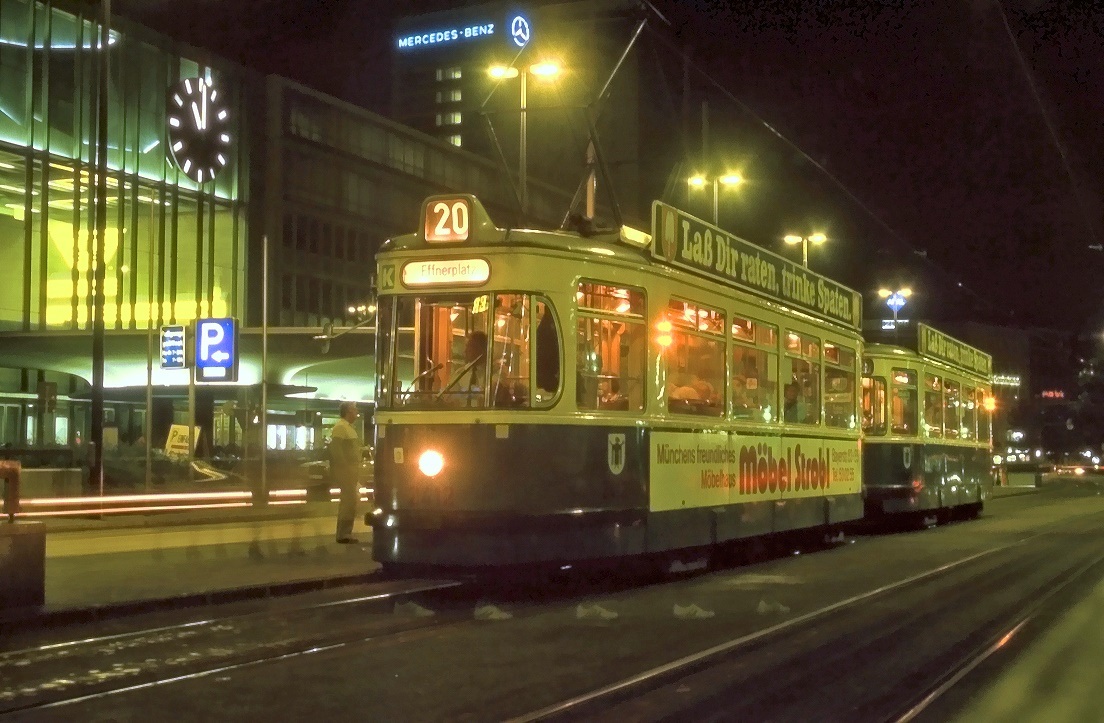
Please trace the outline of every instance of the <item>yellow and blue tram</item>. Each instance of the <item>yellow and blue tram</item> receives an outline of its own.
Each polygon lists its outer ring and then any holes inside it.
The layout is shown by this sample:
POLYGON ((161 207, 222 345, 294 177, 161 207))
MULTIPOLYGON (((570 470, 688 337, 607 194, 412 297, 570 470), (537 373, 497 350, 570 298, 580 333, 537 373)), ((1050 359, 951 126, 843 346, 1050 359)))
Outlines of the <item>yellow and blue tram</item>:
POLYGON ((863 516, 860 439, 861 299, 856 292, 663 203, 654 204, 651 235, 627 228, 590 234, 498 228, 473 195, 449 195, 424 201, 418 233, 390 239, 378 254, 377 400, 373 555, 389 568, 558 564, 657 554, 677 565, 699 565, 712 546, 773 533, 828 530, 863 516))
POLYGON ((916 336, 904 344, 867 344, 863 356, 862 399, 864 438, 863 458, 866 518, 873 521, 893 516, 911 518, 929 525, 955 517, 977 517, 991 492, 992 372, 992 358, 987 354, 922 323, 916 325, 916 336))

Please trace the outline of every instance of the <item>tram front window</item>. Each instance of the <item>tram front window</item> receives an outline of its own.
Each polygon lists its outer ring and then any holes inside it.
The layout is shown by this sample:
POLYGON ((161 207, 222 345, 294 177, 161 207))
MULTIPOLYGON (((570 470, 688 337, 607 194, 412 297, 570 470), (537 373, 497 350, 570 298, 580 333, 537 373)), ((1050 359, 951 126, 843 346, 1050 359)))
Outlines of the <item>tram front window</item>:
POLYGON ((396 303, 396 333, 389 335, 392 346, 390 374, 381 388, 390 390, 390 405, 395 408, 414 409, 526 408, 548 406, 559 390, 559 335, 549 306, 543 298, 517 293, 483 293, 427 297, 399 297, 396 303), (536 323, 535 335, 529 329, 536 323))

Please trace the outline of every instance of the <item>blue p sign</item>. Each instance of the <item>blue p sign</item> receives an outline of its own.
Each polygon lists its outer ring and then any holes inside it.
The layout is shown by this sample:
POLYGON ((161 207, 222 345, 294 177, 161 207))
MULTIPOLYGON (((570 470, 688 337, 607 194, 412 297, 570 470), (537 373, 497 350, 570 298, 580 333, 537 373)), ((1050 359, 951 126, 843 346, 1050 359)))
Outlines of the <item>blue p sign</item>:
POLYGON ((230 317, 220 319, 199 319, 196 324, 196 345, 195 362, 198 380, 236 381, 238 360, 236 320, 230 317))

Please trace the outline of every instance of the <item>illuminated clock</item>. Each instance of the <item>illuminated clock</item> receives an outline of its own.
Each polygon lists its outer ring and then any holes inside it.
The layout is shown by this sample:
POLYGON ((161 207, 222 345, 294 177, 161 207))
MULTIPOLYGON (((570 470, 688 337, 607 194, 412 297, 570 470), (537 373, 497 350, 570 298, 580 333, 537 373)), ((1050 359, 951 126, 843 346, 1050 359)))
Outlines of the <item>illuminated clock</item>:
POLYGON ((168 134, 170 150, 177 166, 190 178, 201 184, 211 180, 227 165, 231 143, 230 124, 230 112, 226 96, 210 79, 196 77, 184 79, 170 88, 167 102, 168 134))

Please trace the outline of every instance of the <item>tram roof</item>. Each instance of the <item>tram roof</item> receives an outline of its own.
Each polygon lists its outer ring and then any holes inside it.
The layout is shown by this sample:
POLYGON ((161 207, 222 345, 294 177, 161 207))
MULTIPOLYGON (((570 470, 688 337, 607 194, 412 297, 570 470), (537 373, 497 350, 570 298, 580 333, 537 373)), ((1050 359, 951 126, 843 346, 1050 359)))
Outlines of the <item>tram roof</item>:
POLYGON ((443 253, 466 245, 486 247, 500 245, 527 246, 582 253, 634 262, 643 260, 694 274, 780 303, 824 320, 861 330, 862 301, 858 292, 660 201, 653 203, 652 234, 627 227, 586 233, 560 230, 498 229, 476 197, 468 194, 432 196, 423 203, 419 231, 389 240, 382 249, 388 251, 440 249, 443 253))
POLYGON ((971 374, 988 378, 992 377, 992 356, 962 341, 948 335, 924 323, 917 323, 915 334, 890 340, 879 336, 875 341, 867 343, 864 348, 864 353, 870 356, 899 356, 903 358, 932 359, 971 374))

